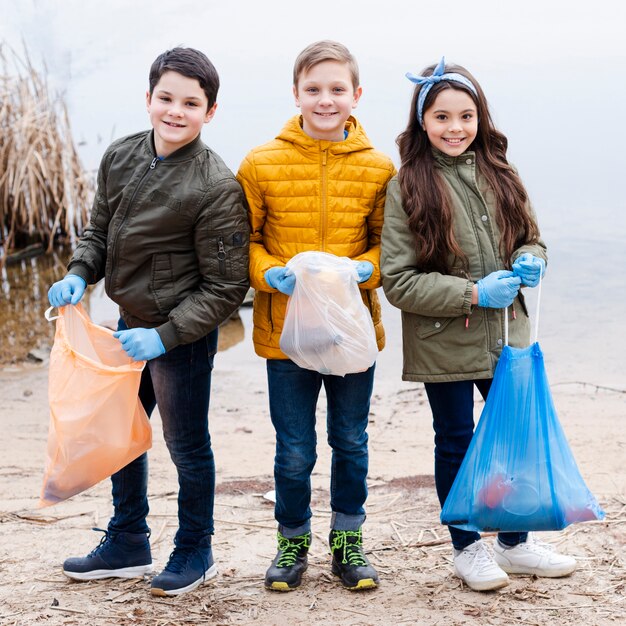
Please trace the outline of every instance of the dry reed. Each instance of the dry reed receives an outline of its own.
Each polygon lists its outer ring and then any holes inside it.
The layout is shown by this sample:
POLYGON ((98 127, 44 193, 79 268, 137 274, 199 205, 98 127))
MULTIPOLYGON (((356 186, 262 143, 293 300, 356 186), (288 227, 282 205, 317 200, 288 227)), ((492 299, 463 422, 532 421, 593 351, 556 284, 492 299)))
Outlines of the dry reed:
POLYGON ((13 51, 8 53, 0 46, 0 269, 4 263, 7 255, 28 245, 39 244, 49 252, 56 241, 72 243, 81 232, 88 219, 88 209, 92 195, 93 183, 82 167, 73 140, 65 102, 58 96, 52 97, 48 89, 45 72, 38 72, 33 66, 26 50, 21 57, 13 51), (12 73, 8 67, 16 68, 12 73))

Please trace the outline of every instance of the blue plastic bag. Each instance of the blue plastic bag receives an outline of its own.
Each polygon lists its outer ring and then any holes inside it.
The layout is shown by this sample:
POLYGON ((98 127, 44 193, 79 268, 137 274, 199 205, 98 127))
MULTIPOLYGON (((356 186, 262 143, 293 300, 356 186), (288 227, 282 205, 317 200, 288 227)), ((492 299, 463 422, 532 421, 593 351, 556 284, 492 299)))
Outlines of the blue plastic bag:
POLYGON ((562 429, 552 400, 540 345, 536 342, 526 348, 513 348, 507 345, 503 349, 481 417, 463 462, 441 513, 441 523, 472 531, 524 531, 559 530, 574 522, 603 519, 604 514, 582 478, 562 429))

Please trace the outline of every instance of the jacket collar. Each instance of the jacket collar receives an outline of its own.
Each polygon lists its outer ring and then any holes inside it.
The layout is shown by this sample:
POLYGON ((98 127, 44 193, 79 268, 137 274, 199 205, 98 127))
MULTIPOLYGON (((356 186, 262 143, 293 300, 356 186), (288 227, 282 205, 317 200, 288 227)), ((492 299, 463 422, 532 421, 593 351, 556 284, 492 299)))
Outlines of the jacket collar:
POLYGON ((466 165, 468 160, 471 159, 471 163, 475 163, 475 151, 468 151, 464 152, 460 155, 455 157, 447 155, 436 148, 432 147, 431 151, 436 163, 440 167, 449 167, 457 165, 466 165))
MULTIPOLYGON (((171 163, 185 161, 191 159, 204 150, 206 147, 199 134, 195 139, 169 155, 164 160, 164 162, 171 163)), ((144 143, 145 148, 152 158, 157 157, 154 141, 154 131, 153 129, 147 133, 144 143)))
POLYGON ((304 132, 302 128, 302 115, 297 115, 288 120, 283 128, 277 138, 286 141, 306 150, 316 151, 327 150, 333 154, 340 154, 354 152, 372 148, 372 144, 358 121, 354 116, 350 116, 346 122, 345 128, 348 132, 347 138, 343 141, 336 142, 325 140, 321 140, 313 139, 304 132))

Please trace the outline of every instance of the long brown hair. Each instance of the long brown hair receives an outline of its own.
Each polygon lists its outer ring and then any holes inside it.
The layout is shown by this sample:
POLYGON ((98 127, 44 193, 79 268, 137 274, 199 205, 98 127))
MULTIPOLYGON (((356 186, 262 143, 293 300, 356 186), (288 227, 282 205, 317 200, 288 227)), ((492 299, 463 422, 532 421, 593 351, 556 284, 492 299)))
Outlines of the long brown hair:
MULTIPOLYGON (((452 207, 443 177, 437 171, 429 139, 417 118, 417 101, 422 85, 417 85, 414 91, 407 128, 397 138, 401 161, 398 177, 409 228, 414 234, 419 267, 424 271, 450 272, 449 259, 452 254, 467 265, 467 258, 454 237, 452 207)), ((477 95, 460 82, 441 81, 432 86, 425 100, 423 109, 424 113, 432 106, 438 94, 444 89, 462 90, 471 97, 477 108, 478 122, 477 134, 470 148, 476 155, 476 165, 494 193, 496 200, 496 220, 501 233, 500 253, 507 266, 514 250, 524 244, 537 242, 540 230, 527 207, 528 196, 519 177, 508 162, 506 156, 508 143, 506 137, 494 126, 484 94, 479 84, 465 68, 457 65, 446 65, 445 72, 462 74, 476 87, 477 95)), ((422 71, 423 76, 433 75, 435 64, 422 71)))

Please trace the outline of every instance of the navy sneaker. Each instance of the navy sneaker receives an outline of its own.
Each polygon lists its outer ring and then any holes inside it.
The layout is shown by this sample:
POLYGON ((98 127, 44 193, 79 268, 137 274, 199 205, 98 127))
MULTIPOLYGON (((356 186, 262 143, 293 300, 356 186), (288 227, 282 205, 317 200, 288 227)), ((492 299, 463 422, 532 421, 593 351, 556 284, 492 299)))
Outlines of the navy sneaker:
POLYGON ((182 547, 177 546, 171 554, 168 562, 162 572, 153 579, 151 586, 151 594, 158 596, 176 596, 190 591, 217 575, 217 569, 213 559, 211 546, 205 547, 182 547))
POLYGON ((346 589, 355 590, 371 589, 377 587, 379 581, 377 572, 369 562, 362 549, 362 532, 359 528, 357 531, 349 531, 331 530, 329 540, 332 557, 332 573, 340 578, 346 589))
POLYGON ((311 532, 290 538, 285 537, 278 531, 278 551, 265 576, 265 588, 276 591, 290 591, 300 586, 303 574, 308 564, 308 552, 311 541, 311 532))
POLYGON ((147 533, 114 533, 98 528, 92 529, 104 533, 99 545, 86 556, 67 559, 63 565, 63 573, 71 579, 82 581, 101 579, 113 577, 122 578, 134 578, 152 572, 152 561, 149 541, 147 533))

